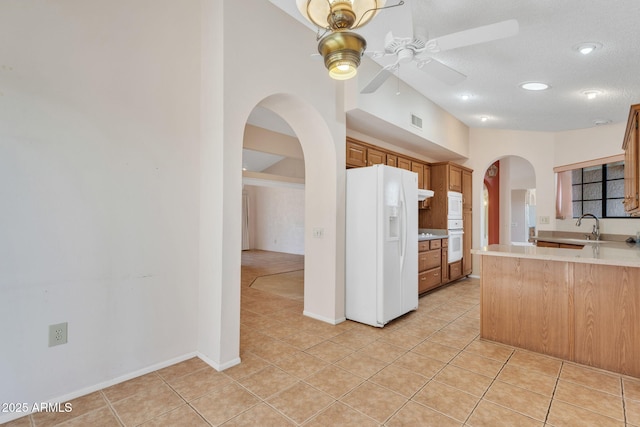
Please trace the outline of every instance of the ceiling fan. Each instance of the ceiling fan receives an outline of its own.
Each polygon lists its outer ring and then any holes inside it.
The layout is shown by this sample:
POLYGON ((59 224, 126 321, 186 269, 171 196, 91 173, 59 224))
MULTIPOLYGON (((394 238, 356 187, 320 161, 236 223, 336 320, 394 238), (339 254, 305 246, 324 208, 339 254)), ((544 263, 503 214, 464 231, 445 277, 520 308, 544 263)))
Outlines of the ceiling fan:
POLYGON ((413 0, 412 7, 413 37, 409 38, 394 37, 391 31, 385 36, 385 52, 373 52, 372 57, 395 55, 396 59, 393 63, 383 67, 377 75, 360 91, 364 94, 373 93, 403 64, 414 62, 419 69, 441 81, 450 85, 454 85, 466 79, 465 75, 449 67, 433 58, 432 54, 440 52, 514 36, 519 32, 519 23, 513 19, 474 28, 431 39, 428 38, 425 26, 427 12, 425 2, 413 0))

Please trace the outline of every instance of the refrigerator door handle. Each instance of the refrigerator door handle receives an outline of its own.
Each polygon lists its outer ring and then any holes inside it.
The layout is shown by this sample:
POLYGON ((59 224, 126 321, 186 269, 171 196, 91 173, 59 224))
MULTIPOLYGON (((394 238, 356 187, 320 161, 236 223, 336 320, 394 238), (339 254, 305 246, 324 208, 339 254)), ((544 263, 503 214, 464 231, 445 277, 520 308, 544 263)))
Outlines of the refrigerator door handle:
POLYGON ((401 228, 400 235, 400 268, 402 272, 404 269, 404 264, 406 251, 407 239, 406 232, 407 234, 407 227, 406 225, 408 220, 407 215, 407 209, 405 196, 403 187, 403 191, 401 193, 400 203, 401 207, 401 221, 400 228, 401 228))

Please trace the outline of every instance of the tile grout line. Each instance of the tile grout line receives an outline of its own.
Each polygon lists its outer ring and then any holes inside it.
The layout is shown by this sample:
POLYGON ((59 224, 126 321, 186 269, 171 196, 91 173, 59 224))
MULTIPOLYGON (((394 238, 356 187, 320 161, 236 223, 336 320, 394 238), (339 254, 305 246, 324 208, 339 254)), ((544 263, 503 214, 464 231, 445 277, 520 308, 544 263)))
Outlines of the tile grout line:
MULTIPOLYGON (((512 357, 515 352, 516 351, 512 350, 508 358, 504 361, 500 370, 499 370, 491 381, 489 385, 480 397, 476 403, 473 408, 467 416, 462 425, 467 425, 468 422, 480 403, 484 398, 484 397, 488 391, 497 379, 500 374, 504 369, 507 364, 512 357)), ((464 347, 466 349, 471 343, 464 347)), ((476 339, 480 337, 479 333, 476 339)), ((511 408, 507 408, 511 410, 511 408)), ((498 405, 501 406, 503 405, 498 405)))
MULTIPOLYGON (((474 338, 461 349, 457 349, 457 353, 436 372, 434 374, 426 383, 417 390, 397 409, 388 417, 387 417, 383 423, 384 424, 388 422, 410 402, 413 402, 420 405, 421 404, 412 399, 430 383, 435 380, 435 377, 447 367, 450 365, 451 360, 453 360, 460 354, 474 341, 476 340, 479 335, 478 333, 474 338)), ((405 355, 412 351, 412 350, 428 341, 439 345, 446 346, 434 341, 429 341, 429 337, 433 336, 435 333, 440 332, 445 328, 461 318, 470 312, 476 307, 471 307, 452 320, 443 319, 433 316, 429 316, 436 319, 446 321, 447 323, 437 330, 429 334, 421 341, 403 353, 405 355)), ((396 361, 403 356, 400 356, 380 370, 378 373, 396 361)), ((437 410, 429 407, 431 409, 449 418, 453 419, 452 417, 437 410)), ((446 304, 442 303, 432 308, 431 312, 446 304)), ((373 383, 395 393, 397 392, 377 383, 373 383)), ((397 331, 402 331, 402 325, 397 331)), ((377 340, 384 338, 382 337, 377 340)))
POLYGON ((627 414, 625 397, 624 384, 622 376, 620 378, 620 386, 622 403, 623 415, 623 420, 625 424, 625 426, 628 425, 627 420, 627 414))
POLYGON ((125 424, 113 406, 111 401, 106 395, 104 392, 104 389, 101 389, 100 392, 104 400, 105 400, 110 411, 116 419, 121 426, 125 426, 125 424))

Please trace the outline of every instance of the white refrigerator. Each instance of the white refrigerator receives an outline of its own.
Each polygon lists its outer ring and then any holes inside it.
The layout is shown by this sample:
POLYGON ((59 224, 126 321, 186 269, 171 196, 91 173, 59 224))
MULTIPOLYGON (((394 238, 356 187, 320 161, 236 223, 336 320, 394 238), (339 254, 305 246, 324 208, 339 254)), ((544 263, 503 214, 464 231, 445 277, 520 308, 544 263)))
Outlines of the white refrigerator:
POLYGON ((368 167, 348 169, 346 173, 346 279, 345 312, 347 319, 382 328, 389 321, 418 308, 418 213, 417 174, 407 170, 381 165, 368 167))

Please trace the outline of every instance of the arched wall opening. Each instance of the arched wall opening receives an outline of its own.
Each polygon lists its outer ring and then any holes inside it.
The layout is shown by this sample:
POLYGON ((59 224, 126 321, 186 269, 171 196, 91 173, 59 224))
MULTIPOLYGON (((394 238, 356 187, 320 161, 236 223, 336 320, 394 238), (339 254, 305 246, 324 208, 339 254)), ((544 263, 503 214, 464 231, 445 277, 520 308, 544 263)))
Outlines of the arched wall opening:
POLYGON ((287 94, 274 94, 263 99, 257 105, 276 114, 285 121, 298 138, 303 154, 305 174, 304 197, 304 315, 333 324, 344 320, 344 280, 339 272, 343 271, 339 255, 343 257, 343 242, 338 242, 338 237, 344 234, 338 232, 339 218, 338 178, 339 172, 335 145, 330 131, 324 119, 310 104, 295 96, 287 94), (314 237, 313 230, 321 230, 321 237, 314 237))
POLYGON ((480 236, 488 236, 488 244, 498 243, 503 244, 528 244, 529 237, 535 234, 536 220, 536 198, 535 194, 536 184, 536 177, 533 165, 526 159, 519 156, 508 155, 493 159, 484 170, 484 183, 488 189, 486 198, 487 208, 481 210, 481 225, 480 236))

